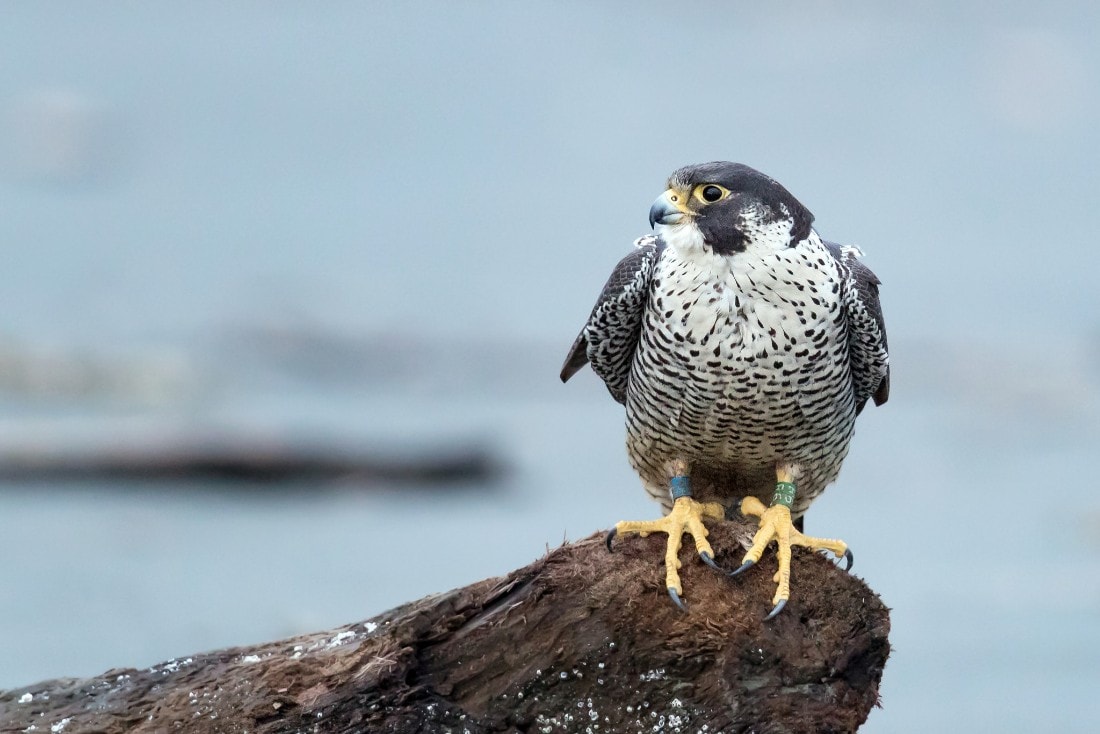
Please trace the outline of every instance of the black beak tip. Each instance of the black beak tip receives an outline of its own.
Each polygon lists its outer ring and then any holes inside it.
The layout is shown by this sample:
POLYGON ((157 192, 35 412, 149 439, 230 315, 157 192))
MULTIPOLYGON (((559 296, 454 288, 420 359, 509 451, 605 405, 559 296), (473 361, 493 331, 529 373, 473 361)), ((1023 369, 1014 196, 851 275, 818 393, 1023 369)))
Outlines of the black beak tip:
POLYGON ((651 207, 649 211, 649 221, 651 228, 655 227, 656 223, 664 223, 664 219, 668 213, 668 208, 663 199, 658 199, 651 207))

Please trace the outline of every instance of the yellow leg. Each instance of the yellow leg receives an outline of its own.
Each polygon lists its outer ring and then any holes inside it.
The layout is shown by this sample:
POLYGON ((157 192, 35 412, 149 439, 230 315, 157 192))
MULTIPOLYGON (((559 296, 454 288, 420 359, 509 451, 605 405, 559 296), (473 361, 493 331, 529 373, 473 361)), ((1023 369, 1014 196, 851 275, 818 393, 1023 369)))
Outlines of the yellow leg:
POLYGON ((683 592, 678 570, 682 566, 678 556, 682 543, 682 535, 689 532, 695 540, 696 551, 709 565, 713 565, 714 552, 706 538, 709 533, 703 523, 704 519, 720 520, 724 518, 724 509, 720 503, 702 503, 686 496, 675 500, 672 511, 660 520, 646 521, 624 521, 617 523, 607 540, 609 549, 614 536, 635 533, 643 537, 653 532, 663 532, 669 534, 665 555, 666 575, 666 586, 677 605, 683 592))
MULTIPOLYGON (((773 578, 777 585, 777 590, 772 600, 773 608, 767 619, 772 618, 781 611, 790 597, 791 547, 796 546, 829 551, 838 557, 847 557, 850 566, 851 554, 845 542, 839 540, 807 536, 794 528, 789 506, 776 499, 767 509, 756 497, 743 498, 741 505, 741 514, 759 517, 760 528, 755 535, 751 546, 744 557, 742 566, 734 573, 738 573, 758 562, 768 544, 774 539, 777 544, 778 571, 773 578)), ((791 485, 791 497, 793 500, 793 485, 791 474, 781 469, 777 473, 778 483, 791 485)))

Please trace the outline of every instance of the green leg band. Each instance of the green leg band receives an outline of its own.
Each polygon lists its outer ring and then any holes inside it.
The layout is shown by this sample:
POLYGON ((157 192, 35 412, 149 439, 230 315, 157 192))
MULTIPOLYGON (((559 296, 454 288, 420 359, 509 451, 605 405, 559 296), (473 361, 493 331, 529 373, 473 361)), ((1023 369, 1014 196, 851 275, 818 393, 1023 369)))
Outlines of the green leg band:
POLYGON ((792 482, 777 482, 776 487, 771 502, 772 505, 783 505, 789 508, 792 506, 796 495, 796 485, 792 482))

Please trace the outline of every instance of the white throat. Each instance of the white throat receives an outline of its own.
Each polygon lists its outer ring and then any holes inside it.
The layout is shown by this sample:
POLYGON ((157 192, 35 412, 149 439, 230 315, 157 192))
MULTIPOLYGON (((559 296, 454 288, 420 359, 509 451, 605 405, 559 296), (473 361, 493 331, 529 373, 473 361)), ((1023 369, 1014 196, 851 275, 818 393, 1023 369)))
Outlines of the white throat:
MULTIPOLYGON (((794 223, 789 216, 773 219, 755 216, 759 213, 751 208, 742 213, 740 227, 746 238, 745 249, 725 257, 732 261, 742 259, 755 260, 782 252, 791 246, 791 236, 794 223)), ((655 231, 667 245, 673 248, 681 258, 688 261, 723 257, 717 254, 705 244, 703 235, 692 219, 686 219, 678 223, 669 225, 657 224, 655 231)), ((816 233, 811 230, 809 239, 817 239, 816 233)))
POLYGON ((679 223, 670 225, 656 224, 655 231, 666 244, 674 249, 682 259, 691 259, 710 250, 705 246, 703 236, 692 220, 686 219, 679 223))

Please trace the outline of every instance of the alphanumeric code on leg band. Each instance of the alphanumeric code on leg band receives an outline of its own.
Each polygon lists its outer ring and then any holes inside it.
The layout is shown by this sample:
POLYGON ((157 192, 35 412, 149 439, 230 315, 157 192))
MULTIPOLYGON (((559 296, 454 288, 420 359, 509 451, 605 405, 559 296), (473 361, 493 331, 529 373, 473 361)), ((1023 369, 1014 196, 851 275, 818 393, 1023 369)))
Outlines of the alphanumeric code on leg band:
POLYGON ((773 505, 783 505, 790 508, 792 505, 796 495, 796 485, 792 482, 777 482, 771 503, 773 505))

